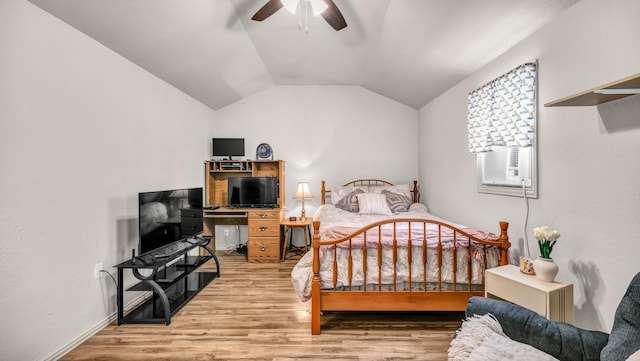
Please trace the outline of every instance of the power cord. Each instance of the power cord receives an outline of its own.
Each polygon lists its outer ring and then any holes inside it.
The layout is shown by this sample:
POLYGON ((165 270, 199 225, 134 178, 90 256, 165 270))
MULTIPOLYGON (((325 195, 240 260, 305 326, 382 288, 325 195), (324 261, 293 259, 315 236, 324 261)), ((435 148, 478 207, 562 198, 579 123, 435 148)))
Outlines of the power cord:
POLYGON ((118 286, 117 282, 111 273, 105 270, 101 269, 99 272, 99 273, 103 273, 104 271, 104 273, 108 274, 113 281, 115 285, 117 291, 118 287, 118 286))
POLYGON ((236 252, 243 255, 248 253, 246 252, 248 252, 246 243, 242 244, 241 241, 240 233, 240 229, 239 225, 236 225, 236 229, 238 240, 237 238, 237 243, 236 252))
POLYGON ((117 282, 113 275, 109 272, 105 270, 102 269, 98 272, 101 273, 106 273, 111 278, 114 283, 116 292, 116 304, 115 302, 116 307, 116 311, 117 311, 118 305, 118 290, 119 290, 117 282))
POLYGON ((238 241, 234 244, 230 244, 228 232, 225 232, 224 237, 224 244, 227 249, 216 251, 222 254, 229 255, 236 253, 241 254, 247 254, 247 248, 246 244, 240 244, 240 232, 239 227, 240 226, 236 225, 236 229, 238 236, 238 241))
POLYGON ((528 199, 526 195, 526 191, 525 180, 521 179, 522 188, 523 192, 523 196, 525 203, 526 209, 525 218, 523 226, 523 231, 525 242, 526 257, 530 259, 530 254, 528 238, 527 233, 527 228, 529 212, 529 206, 528 199))

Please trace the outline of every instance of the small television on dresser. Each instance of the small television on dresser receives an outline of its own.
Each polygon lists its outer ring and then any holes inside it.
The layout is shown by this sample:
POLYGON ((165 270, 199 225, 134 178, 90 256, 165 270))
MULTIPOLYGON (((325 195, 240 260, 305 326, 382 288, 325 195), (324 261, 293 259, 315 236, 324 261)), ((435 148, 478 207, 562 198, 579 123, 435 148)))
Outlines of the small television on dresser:
POLYGON ((277 177, 228 177, 228 206, 232 208, 278 208, 278 192, 279 186, 277 177))
POLYGON ((203 187, 197 188, 188 188, 143 192, 139 193, 139 230, 140 238, 138 250, 140 254, 144 254, 184 238, 200 234, 203 230, 202 218, 203 206, 203 187))
POLYGON ((224 157, 230 160, 234 157, 245 157, 245 145, 244 138, 212 138, 212 157, 224 157))

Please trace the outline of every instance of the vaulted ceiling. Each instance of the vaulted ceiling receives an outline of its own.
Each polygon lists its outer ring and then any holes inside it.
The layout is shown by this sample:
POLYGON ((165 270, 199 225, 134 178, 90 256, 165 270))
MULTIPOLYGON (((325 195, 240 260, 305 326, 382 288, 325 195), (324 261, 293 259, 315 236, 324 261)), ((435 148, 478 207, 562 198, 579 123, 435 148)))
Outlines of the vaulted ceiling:
POLYGON ((252 21, 251 17, 268 0, 29 0, 33 3, 211 108, 216 110, 275 85, 357 85, 417 109, 483 66, 580 0, 334 0, 349 25, 337 32, 320 17, 308 17, 308 32, 298 29, 298 17, 283 8, 263 22, 252 21))

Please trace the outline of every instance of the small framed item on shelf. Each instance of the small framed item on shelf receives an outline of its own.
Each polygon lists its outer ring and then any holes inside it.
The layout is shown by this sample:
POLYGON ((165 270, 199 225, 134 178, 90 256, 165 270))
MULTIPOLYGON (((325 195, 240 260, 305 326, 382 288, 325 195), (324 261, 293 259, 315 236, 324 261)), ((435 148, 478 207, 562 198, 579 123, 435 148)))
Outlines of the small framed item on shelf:
POLYGON ((297 219, 297 217, 293 216, 291 217, 289 217, 289 221, 296 221, 297 219))

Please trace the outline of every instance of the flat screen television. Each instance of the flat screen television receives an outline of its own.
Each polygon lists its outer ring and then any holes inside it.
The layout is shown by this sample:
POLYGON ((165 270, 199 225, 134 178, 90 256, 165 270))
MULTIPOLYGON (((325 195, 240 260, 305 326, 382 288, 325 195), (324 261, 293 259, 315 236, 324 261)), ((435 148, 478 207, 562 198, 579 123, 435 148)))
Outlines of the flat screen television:
POLYGON ((234 208, 253 208, 272 208, 278 206, 278 181, 277 177, 228 177, 228 206, 234 208))
POLYGON ((140 235, 139 254, 147 253, 173 242, 202 232, 203 187, 144 192, 139 193, 139 229, 140 235))
POLYGON ((245 149, 244 138, 212 138, 212 157, 227 157, 230 161, 234 157, 243 157, 245 154, 245 149))

